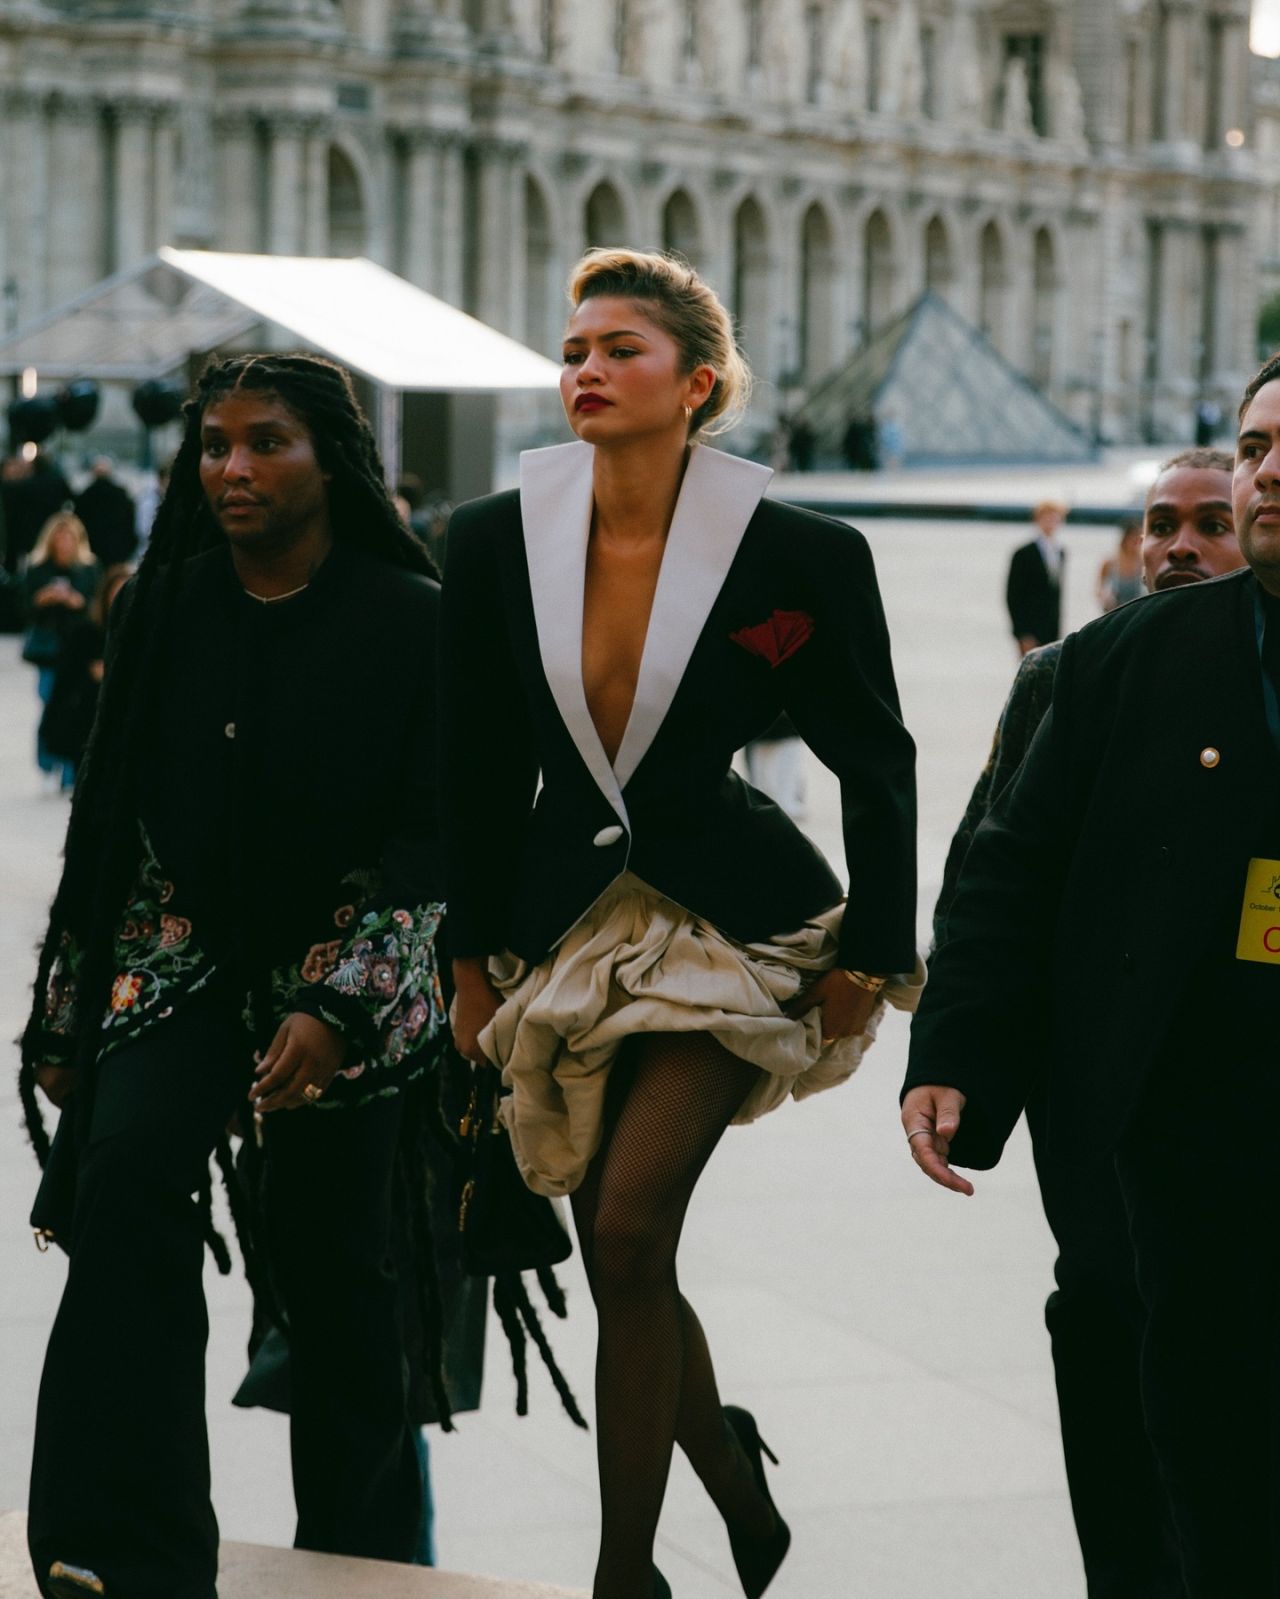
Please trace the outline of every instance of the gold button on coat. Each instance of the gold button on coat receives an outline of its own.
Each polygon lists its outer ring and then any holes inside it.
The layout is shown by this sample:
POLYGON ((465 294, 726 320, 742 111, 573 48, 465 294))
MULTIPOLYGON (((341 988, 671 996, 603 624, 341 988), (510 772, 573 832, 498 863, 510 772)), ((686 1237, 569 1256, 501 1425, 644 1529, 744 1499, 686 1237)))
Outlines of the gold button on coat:
POLYGON ((224 728, 224 734, 227 739, 235 739, 236 730, 236 726, 234 722, 228 722, 224 728))
POLYGON ((1219 750, 1211 746, 1203 749, 1200 753, 1200 762, 1203 767, 1210 769, 1217 767, 1220 763, 1221 757, 1219 750))

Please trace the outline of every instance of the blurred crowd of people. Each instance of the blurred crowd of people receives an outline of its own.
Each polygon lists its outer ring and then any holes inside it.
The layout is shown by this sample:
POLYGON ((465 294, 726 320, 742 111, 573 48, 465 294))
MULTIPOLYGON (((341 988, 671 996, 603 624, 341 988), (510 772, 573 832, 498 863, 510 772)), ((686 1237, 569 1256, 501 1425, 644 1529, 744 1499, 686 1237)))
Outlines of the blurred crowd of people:
POLYGON ((107 614, 145 542, 159 490, 151 485, 137 500, 118 478, 115 462, 104 454, 93 459, 78 492, 52 457, 40 452, 11 455, 0 468, 0 629, 23 634, 22 658, 35 669, 40 714, 36 738, 36 763, 50 793, 70 791, 92 727, 103 670, 107 614))

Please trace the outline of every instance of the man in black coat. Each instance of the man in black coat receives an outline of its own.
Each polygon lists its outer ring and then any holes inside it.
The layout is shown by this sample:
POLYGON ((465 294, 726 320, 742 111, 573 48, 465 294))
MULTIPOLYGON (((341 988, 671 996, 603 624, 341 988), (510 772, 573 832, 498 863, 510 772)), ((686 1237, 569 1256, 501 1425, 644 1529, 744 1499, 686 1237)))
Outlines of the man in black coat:
POLYGON ((1267 1150, 1257 1148, 1275 1073, 1269 1019, 1280 990, 1280 812, 1280 360, 1269 362, 1246 390, 1232 487, 1236 533, 1251 570, 1161 594, 1110 614, 1065 641, 1049 711, 1018 774, 975 836, 912 1040, 902 1119, 916 1163, 941 1186, 971 1194, 973 1185, 951 1166, 992 1167, 1045 1066, 1049 1150, 1087 1185, 1114 1166, 1124 1198, 1145 1319, 1141 1379, 1145 1419, 1171 1505, 1190 1599, 1273 1599, 1280 1591, 1277 1529, 1280 1519, 1276 1208, 1267 1150))
POLYGON ((1011 558, 1006 588, 1006 599, 1014 635, 1022 654, 1058 639, 1061 635, 1061 596, 1065 553, 1055 536, 1066 515, 1066 507, 1061 502, 1046 500, 1034 507, 1033 520, 1037 529, 1036 537, 1016 549, 1011 558))
MULTIPOLYGON (((1181 1599, 1185 1592, 1158 1468, 1146 1433, 1139 1392, 1139 1355, 1143 1323, 1123 1198, 1114 1172, 1101 1167, 1082 1184, 1077 1168, 1050 1153, 1043 1085, 1038 1085, 1025 1110, 1043 1203, 1059 1251, 1054 1270, 1056 1286, 1045 1307, 1056 1378, 1065 1464, 1090 1599, 1181 1599)), ((1165 462, 1147 494, 1142 527, 1142 576, 1149 593, 1205 581, 1243 566, 1230 506, 1233 459, 1220 451, 1192 449, 1165 462)), ((1049 706, 1063 644, 1057 641, 1024 657, 998 725, 990 754, 949 851, 934 919, 935 958, 947 941, 949 912, 975 832, 1014 777, 1049 706)))
POLYGON ((134 500, 125 488, 113 479, 114 464, 109 457, 102 456, 93 461, 91 482, 74 500, 75 509, 86 529, 93 554, 104 568, 129 561, 137 550, 138 538, 136 526, 137 514, 134 500))

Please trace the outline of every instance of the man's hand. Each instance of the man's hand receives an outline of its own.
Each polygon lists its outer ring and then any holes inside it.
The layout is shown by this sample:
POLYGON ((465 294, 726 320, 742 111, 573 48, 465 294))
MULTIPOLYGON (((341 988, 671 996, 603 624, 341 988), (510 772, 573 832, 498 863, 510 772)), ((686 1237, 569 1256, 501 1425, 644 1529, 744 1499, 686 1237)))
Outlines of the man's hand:
POLYGON ((306 1094, 305 1089, 311 1087, 324 1091, 343 1064, 347 1051, 347 1042, 338 1031, 321 1020, 304 1013, 290 1013, 282 1022, 268 1050, 260 1059, 249 1098, 256 1112, 263 1115, 276 1110, 301 1108, 320 1096, 306 1094))
POLYGON ((950 1145, 959 1127, 966 1096, 954 1088, 926 1085, 910 1090, 902 1104, 901 1121, 908 1138, 913 1160, 932 1181, 952 1191, 972 1196, 974 1189, 970 1182, 953 1171, 948 1161, 950 1145))
POLYGON ((860 1035, 865 1032, 878 996, 851 982, 838 969, 824 973, 783 1007, 784 1013, 796 1019, 815 1007, 820 1009, 822 1039, 824 1044, 860 1035))
POLYGON ((38 1067, 36 1071, 36 1084, 54 1106, 60 1109, 64 1108, 73 1090, 75 1081, 75 1068, 45 1064, 38 1067))

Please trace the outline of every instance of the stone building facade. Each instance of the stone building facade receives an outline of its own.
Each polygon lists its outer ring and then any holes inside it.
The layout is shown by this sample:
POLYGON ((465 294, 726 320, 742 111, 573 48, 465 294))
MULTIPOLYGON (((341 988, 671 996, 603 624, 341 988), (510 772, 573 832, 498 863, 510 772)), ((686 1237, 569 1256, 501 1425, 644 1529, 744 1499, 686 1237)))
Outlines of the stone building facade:
POLYGON ((548 353, 557 348, 567 268, 587 244, 620 242, 679 249, 704 270, 733 307, 762 385, 759 417, 837 365, 927 286, 946 296, 1076 419, 1113 439, 1185 437, 1197 398, 1232 399, 1253 359, 1261 196, 1253 155, 1247 0, 210 0, 0 0, 0 273, 7 326, 24 323, 166 242, 230 250, 367 255, 548 353))

